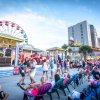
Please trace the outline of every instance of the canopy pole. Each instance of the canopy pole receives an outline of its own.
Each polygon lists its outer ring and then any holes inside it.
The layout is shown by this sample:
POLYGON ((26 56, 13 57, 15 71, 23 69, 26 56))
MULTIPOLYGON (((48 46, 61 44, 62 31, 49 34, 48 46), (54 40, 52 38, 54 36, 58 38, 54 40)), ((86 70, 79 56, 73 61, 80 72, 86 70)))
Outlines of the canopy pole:
POLYGON ((17 41, 16 40, 16 44, 15 55, 15 67, 19 66, 18 65, 18 61, 19 51, 19 47, 18 46, 19 42, 17 41))

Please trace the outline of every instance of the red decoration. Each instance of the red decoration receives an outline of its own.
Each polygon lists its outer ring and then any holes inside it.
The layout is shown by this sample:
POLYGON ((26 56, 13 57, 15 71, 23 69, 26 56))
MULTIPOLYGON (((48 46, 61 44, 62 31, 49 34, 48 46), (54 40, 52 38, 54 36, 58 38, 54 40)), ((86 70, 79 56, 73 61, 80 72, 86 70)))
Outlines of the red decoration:
POLYGON ((14 27, 15 27, 15 24, 13 22, 11 26, 14 27))
POLYGON ((19 28, 21 27, 17 26, 17 30, 21 29, 19 28))
POLYGON ((7 27, 9 24, 9 22, 6 21, 5 24, 7 27))
POLYGON ((41 60, 43 58, 41 53, 40 58, 41 60))
POLYGON ((0 21, 0 26, 2 26, 2 21, 0 21))

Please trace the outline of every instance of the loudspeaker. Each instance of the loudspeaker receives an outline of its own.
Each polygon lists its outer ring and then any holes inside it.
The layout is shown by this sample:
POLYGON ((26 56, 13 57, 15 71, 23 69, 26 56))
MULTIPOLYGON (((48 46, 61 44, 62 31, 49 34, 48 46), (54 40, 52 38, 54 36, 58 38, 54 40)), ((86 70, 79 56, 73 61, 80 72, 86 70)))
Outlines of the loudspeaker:
POLYGON ((5 56, 11 56, 11 49, 6 49, 5 56))

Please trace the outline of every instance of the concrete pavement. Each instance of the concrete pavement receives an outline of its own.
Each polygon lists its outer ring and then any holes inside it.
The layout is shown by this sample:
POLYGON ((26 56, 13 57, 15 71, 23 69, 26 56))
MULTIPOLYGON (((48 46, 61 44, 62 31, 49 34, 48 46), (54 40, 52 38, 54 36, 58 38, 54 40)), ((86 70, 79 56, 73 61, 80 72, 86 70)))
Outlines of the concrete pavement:
MULTIPOLYGON (((17 82, 20 80, 21 76, 19 75, 16 75, 12 76, 0 78, 0 83, 2 86, 3 90, 9 94, 9 96, 7 100, 22 100, 23 98, 23 90, 22 90, 17 86, 17 82)), ((35 80, 36 82, 40 82, 40 80, 42 73, 42 69, 40 68, 38 68, 35 76, 35 80)), ((83 88, 87 86, 87 82, 84 83, 84 84, 77 87, 76 89, 77 91, 81 91, 83 88)), ((62 91, 59 90, 60 96, 61 96, 61 100, 67 100, 67 96, 64 96, 64 93, 63 95, 62 91)), ((68 72, 71 74, 77 73, 77 69, 72 69, 68 72)), ((29 76, 27 76, 25 80, 25 83, 28 84, 30 83, 29 76)), ((53 94, 53 100, 59 100, 56 94, 53 94)), ((50 100, 49 96, 47 95, 44 96, 45 100, 50 100)), ((73 88, 70 86, 71 87, 69 87, 72 92, 73 88)), ((66 91, 67 95, 69 94, 67 90, 66 91)), ((50 76, 50 70, 49 72, 49 78, 50 76)))

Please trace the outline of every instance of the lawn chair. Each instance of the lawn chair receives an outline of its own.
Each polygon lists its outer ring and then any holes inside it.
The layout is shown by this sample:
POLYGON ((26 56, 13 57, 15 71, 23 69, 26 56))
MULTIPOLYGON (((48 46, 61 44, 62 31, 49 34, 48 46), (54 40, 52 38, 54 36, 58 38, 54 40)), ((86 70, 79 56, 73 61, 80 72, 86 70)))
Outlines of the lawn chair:
POLYGON ((70 94, 70 91, 68 85, 69 85, 71 81, 70 80, 68 81, 64 84, 61 85, 60 89, 60 91, 61 89, 66 97, 66 93, 64 89, 67 88, 67 89, 70 94), (69 81, 70 81, 70 82, 69 83, 69 81))
MULTIPOLYGON (((47 84, 43 84, 39 89, 38 93, 34 98, 34 100, 42 100, 40 99, 44 100, 44 97, 43 97, 45 93, 47 93, 51 87, 52 85, 49 83, 45 83, 47 84)), ((23 100, 27 100, 28 100, 28 97, 33 97, 32 94, 31 94, 26 91, 24 92, 24 96, 23 100), (27 98, 27 99, 26 99, 26 98, 27 98)))
POLYGON ((85 78, 85 74, 82 74, 82 75, 81 79, 79 76, 79 83, 80 85, 84 83, 85 81, 84 82, 85 78))
POLYGON ((71 85, 74 89, 73 82, 74 81, 73 78, 72 76, 68 82, 65 83, 67 84, 62 84, 60 88, 60 91, 61 89, 66 97, 66 93, 64 89, 68 88, 67 89, 70 94, 70 90, 68 86, 71 85))
POLYGON ((78 74, 74 74, 69 82, 70 84, 75 90, 76 86, 78 86, 79 85, 78 74), (72 84, 74 84, 72 85, 72 84), (73 86, 73 85, 75 85, 73 86), (70 82, 71 81, 71 82, 70 82))
POLYGON ((66 87, 69 93, 70 93, 69 85, 71 85, 74 89, 75 87, 76 82, 75 84, 76 75, 73 75, 70 79, 66 84, 62 84, 60 88, 60 91, 61 89, 66 97, 66 93, 64 89, 66 89, 66 87), (73 85, 74 83, 74 87, 73 85))
POLYGON ((52 90, 50 90, 46 93, 50 96, 50 100, 52 100, 52 93, 55 93, 56 92, 58 96, 59 100, 60 98, 58 91, 59 87, 60 88, 62 84, 64 79, 62 78, 56 82, 53 88, 50 89, 52 90))

